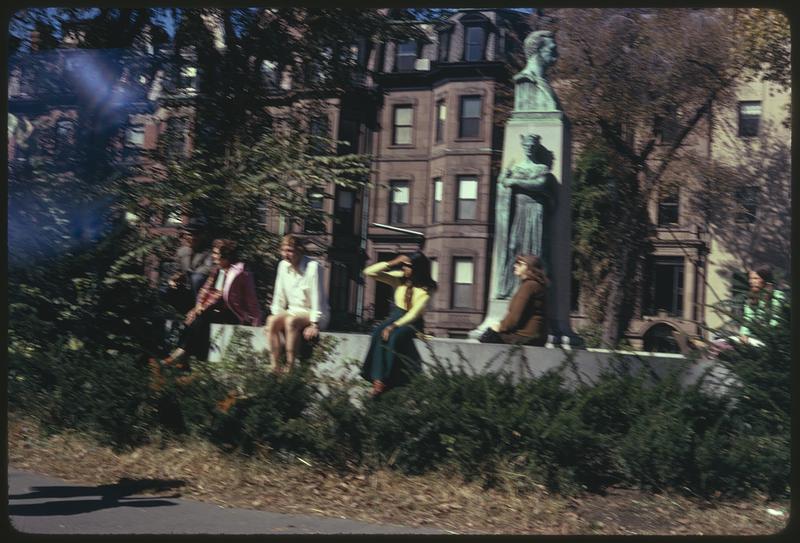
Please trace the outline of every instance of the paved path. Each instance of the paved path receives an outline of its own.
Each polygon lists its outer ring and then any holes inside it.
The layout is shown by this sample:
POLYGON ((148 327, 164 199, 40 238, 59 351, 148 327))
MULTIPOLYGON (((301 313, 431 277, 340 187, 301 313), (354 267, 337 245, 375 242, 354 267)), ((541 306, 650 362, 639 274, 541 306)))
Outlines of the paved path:
POLYGON ((95 486, 80 485, 8 467, 9 511, 11 524, 16 530, 27 533, 54 534, 345 534, 445 534, 443 530, 372 524, 343 519, 287 514, 232 508, 178 498, 181 482, 157 480, 122 480, 116 484, 95 486))

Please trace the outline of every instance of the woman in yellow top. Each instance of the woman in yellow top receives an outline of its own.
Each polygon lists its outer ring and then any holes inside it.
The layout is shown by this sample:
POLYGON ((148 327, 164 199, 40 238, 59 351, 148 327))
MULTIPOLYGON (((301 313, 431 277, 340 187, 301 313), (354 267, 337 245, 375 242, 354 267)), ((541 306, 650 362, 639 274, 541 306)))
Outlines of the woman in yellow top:
POLYGON ((404 383, 412 371, 418 371, 420 367, 420 357, 412 341, 416 333, 424 329, 423 315, 436 286, 430 274, 430 261, 423 253, 417 252, 410 255, 401 255, 390 261, 377 263, 367 267, 363 272, 365 276, 370 277, 394 287, 394 305, 388 319, 379 325, 372 333, 370 348, 362 367, 361 376, 373 384, 372 396, 376 397, 389 388, 404 383))

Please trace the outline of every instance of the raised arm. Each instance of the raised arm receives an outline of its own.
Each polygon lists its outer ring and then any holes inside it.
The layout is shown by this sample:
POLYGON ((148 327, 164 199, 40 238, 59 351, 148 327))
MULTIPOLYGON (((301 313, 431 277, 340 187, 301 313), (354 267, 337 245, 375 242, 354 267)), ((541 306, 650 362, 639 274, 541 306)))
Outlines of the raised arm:
POLYGON ((364 269, 362 273, 367 277, 371 277, 378 281, 388 284, 395 288, 402 284, 402 280, 403 272, 400 270, 391 270, 391 262, 377 262, 364 269))

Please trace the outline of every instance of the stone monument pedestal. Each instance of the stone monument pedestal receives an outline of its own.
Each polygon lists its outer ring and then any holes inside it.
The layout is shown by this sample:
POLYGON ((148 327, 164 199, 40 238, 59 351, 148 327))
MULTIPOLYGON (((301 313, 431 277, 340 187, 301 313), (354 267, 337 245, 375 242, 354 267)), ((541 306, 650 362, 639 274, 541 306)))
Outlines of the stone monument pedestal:
MULTIPOLYGON (((501 172, 523 159, 523 151, 518 143, 523 135, 538 135, 543 146, 553 154, 553 163, 551 171, 556 181, 553 204, 545 217, 548 249, 542 257, 550 284, 547 297, 548 313, 548 344, 567 346, 581 343, 571 329, 569 318, 571 277, 571 144, 568 121, 561 111, 544 112, 514 111, 505 128, 503 156, 501 172)), ((468 335, 471 339, 477 339, 487 327, 502 320, 506 313, 510 297, 500 292, 499 279, 503 267, 498 254, 500 243, 507 243, 507 237, 496 229, 509 226, 497 224, 496 228, 491 273, 491 288, 486 315, 482 323, 468 335)), ((501 215, 499 206, 508 204, 498 197, 496 217, 501 215)))

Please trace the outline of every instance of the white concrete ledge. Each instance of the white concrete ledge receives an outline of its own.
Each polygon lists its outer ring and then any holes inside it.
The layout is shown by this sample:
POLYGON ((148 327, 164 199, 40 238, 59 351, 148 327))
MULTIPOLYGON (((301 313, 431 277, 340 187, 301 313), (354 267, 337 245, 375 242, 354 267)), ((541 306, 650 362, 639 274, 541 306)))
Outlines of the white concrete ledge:
MULTIPOLYGON (((664 377, 685 361, 685 357, 679 354, 612 351, 606 349, 566 350, 554 348, 484 344, 472 340, 433 338, 426 340, 414 340, 423 361, 423 368, 428 372, 440 365, 471 374, 481 374, 489 372, 509 372, 514 380, 536 377, 561 366, 571 357, 564 372, 565 380, 571 384, 596 382, 604 370, 615 368, 620 371, 647 372, 655 379, 664 377)), ((332 350, 327 360, 316 368, 317 376, 341 380, 358 380, 360 366, 369 349, 370 336, 366 334, 323 332, 320 337, 331 340, 332 350)), ((252 334, 250 339, 253 350, 264 358, 266 370, 268 348, 264 328, 241 326, 212 324, 209 362, 221 361, 235 329, 252 334)), ((709 372, 705 386, 713 390, 720 390, 730 385, 730 376, 725 369, 713 361, 701 359, 689 365, 681 376, 681 381, 685 386, 695 383, 702 374, 709 372)))

